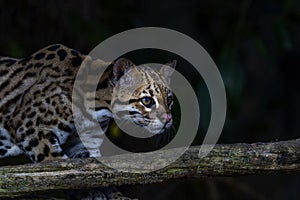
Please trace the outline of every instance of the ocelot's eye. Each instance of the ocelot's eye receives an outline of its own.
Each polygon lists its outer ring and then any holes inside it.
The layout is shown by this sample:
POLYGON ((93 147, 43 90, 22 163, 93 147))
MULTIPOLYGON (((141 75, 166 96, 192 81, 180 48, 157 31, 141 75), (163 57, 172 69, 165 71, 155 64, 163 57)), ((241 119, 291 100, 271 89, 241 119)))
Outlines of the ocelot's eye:
POLYGON ((142 104, 148 108, 151 108, 153 105, 155 103, 153 98, 149 97, 145 97, 141 98, 141 100, 142 104))
POLYGON ((171 105, 173 101, 173 97, 172 96, 168 96, 167 99, 167 105, 170 106, 171 105))

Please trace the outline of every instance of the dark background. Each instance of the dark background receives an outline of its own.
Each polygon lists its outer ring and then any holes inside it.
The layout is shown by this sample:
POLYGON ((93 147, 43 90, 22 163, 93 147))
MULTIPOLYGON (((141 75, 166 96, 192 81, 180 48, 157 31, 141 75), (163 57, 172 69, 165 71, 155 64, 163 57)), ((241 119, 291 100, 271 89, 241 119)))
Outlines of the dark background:
MULTIPOLYGON (((0 4, 0 56, 24 57, 49 44, 58 43, 64 44, 86 54, 103 40, 117 33, 133 28, 148 26, 164 27, 179 31, 191 37, 201 44, 209 53, 217 65, 222 75, 226 89, 228 101, 228 111, 225 127, 218 143, 255 142, 273 141, 299 138, 300 125, 299 121, 300 117, 299 69, 300 45, 300 2, 295 0, 279 1, 256 1, 246 0, 242 1, 224 0, 199 1, 193 0, 153 1, 111 1, 107 0, 61 1, 55 0, 51 1, 23 0, 16 1, 2 0, 0 4)), ((217 178, 201 180, 192 180, 172 181, 168 183, 140 186, 133 186, 126 190, 130 196, 134 196, 144 199, 281 199, 298 199, 300 195, 300 174, 274 174, 233 178, 217 178)), ((203 100, 201 104, 201 130, 205 130, 209 119, 209 100, 203 100)), ((199 78, 192 77, 191 82, 201 98, 201 92, 206 90, 199 78)), ((197 137, 202 138, 201 133, 197 137)))

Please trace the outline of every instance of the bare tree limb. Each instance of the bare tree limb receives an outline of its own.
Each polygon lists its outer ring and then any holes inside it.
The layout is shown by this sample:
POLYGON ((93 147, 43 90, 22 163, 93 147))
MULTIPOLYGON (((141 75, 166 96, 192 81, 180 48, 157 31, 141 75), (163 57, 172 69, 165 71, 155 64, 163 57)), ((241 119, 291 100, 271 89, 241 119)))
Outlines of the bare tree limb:
MULTIPOLYGON (((146 166, 156 165, 148 160, 149 156, 156 156, 161 165, 176 152, 183 150, 179 148, 161 151, 157 154, 150 153, 144 154, 125 155, 113 156, 108 158, 114 165, 125 169, 130 172, 124 172, 109 168, 96 159, 91 158, 85 159, 69 159, 52 161, 35 164, 28 164, 17 166, 10 166, 0 167, 0 197, 15 196, 46 190, 61 189, 68 189, 91 188, 102 186, 114 186, 132 184, 143 184, 160 182, 171 179, 192 178, 201 178, 211 176, 236 176, 266 173, 294 173, 300 171, 300 139, 270 143, 236 144, 218 144, 213 149, 206 157, 202 158, 198 157, 199 146, 189 148, 179 159, 166 167, 159 170, 147 173, 141 173, 146 169, 142 166, 146 166), (128 159, 135 159, 136 165, 129 167, 127 163, 128 159)), ((208 144, 205 148, 210 148, 208 144)))

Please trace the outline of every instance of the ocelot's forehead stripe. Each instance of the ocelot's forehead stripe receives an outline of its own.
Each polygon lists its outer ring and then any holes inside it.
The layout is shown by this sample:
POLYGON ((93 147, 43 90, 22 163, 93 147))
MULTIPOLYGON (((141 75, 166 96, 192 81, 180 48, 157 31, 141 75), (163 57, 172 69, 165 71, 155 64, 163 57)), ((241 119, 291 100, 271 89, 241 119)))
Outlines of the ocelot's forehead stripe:
POLYGON ((150 78, 146 72, 144 71, 142 71, 142 77, 147 81, 145 82, 150 83, 150 78))
POLYGON ((159 87, 154 81, 153 85, 156 92, 157 93, 159 93, 160 89, 159 91, 159 87))
POLYGON ((149 89, 149 93, 152 98, 154 95, 153 90, 151 89, 149 89))

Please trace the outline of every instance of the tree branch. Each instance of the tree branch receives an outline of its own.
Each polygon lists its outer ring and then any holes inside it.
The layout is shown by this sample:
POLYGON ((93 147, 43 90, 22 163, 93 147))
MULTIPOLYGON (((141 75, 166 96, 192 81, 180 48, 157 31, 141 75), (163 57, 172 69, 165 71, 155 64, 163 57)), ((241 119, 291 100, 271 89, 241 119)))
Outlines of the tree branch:
MULTIPOLYGON (((211 176, 236 176, 266 173, 292 173, 300 171, 300 139, 270 143, 236 144, 217 144, 209 154, 203 158, 198 157, 199 146, 191 147, 176 161, 162 169, 144 174, 144 165, 151 166, 147 158, 155 154, 151 153, 144 154, 124 155, 113 156, 108 158, 114 165, 125 169, 130 172, 123 172, 112 169, 106 166, 96 159, 91 158, 83 159, 69 159, 52 161, 35 164, 28 164, 17 166, 10 166, 0 167, 0 197, 15 196, 46 190, 61 189, 68 189, 91 188, 102 186, 114 186, 132 184, 143 184, 160 182, 171 179, 192 178, 201 178, 211 176), (137 164, 128 168, 127 159, 135 159, 137 164)), ((163 163, 167 159, 182 149, 178 149, 164 150, 155 155, 163 163)), ((211 148, 207 144, 204 148, 211 148)))

